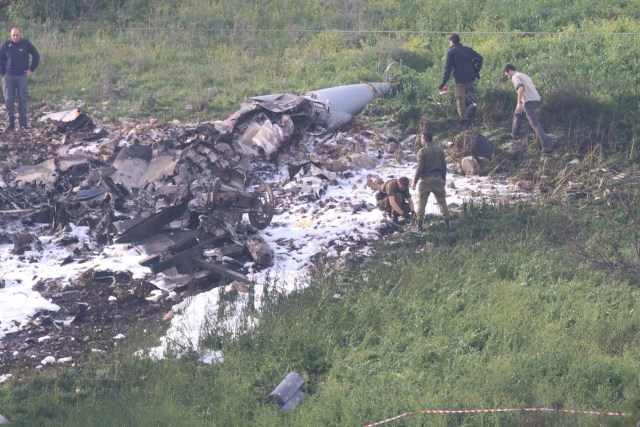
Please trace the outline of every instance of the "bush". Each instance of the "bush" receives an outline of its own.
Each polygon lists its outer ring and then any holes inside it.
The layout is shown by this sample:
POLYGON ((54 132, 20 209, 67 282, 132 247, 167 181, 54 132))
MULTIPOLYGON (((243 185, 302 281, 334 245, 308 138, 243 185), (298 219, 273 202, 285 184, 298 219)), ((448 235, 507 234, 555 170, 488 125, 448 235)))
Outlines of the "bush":
POLYGON ((55 22, 84 20, 89 21, 94 20, 111 22, 117 24, 121 24, 129 22, 139 22, 145 20, 151 12, 152 0, 22 0, 11 3, 8 7, 8 17, 17 23, 23 24, 31 22, 55 22))
POLYGON ((562 124, 571 123, 575 126, 585 123, 593 123, 597 121, 599 115, 606 115, 606 107, 602 105, 595 99, 591 98, 586 88, 581 86, 569 84, 568 85, 556 88, 545 96, 540 111, 541 119, 546 123, 552 122, 556 124, 562 124))

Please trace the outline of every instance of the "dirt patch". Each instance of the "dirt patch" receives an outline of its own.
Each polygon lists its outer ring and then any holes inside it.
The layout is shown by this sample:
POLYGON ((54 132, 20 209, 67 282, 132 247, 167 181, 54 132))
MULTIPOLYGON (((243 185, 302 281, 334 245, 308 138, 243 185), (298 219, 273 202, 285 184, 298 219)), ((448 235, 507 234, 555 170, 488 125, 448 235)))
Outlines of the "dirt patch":
POLYGON ((54 285, 40 285, 38 290, 60 308, 57 312, 44 311, 38 313, 20 331, 6 335, 0 342, 0 375, 11 373, 15 375, 40 367, 44 369, 61 364, 83 364, 92 353, 101 352, 110 353, 120 340, 126 340, 128 332, 133 328, 142 329, 147 325, 155 328, 168 326, 168 322, 163 322, 163 317, 176 302, 165 298, 154 301, 147 299, 152 285, 142 280, 131 280, 125 271, 112 274, 101 272, 88 274, 74 286, 56 290, 54 285))

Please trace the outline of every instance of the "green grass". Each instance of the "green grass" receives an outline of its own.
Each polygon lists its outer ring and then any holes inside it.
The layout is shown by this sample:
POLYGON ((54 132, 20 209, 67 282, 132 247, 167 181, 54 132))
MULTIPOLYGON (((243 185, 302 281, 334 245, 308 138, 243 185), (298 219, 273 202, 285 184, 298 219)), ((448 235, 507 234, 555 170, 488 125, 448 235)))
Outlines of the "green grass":
MULTIPOLYGON (((21 425, 250 425, 362 425, 413 410, 542 407, 564 409, 621 411, 634 414, 635 418, 603 418, 558 414, 412 415, 399 425, 599 425, 627 425, 639 416, 636 412, 640 346, 638 279, 609 281, 610 271, 593 267, 577 254, 575 241, 564 238, 589 227, 590 215, 582 216, 572 209, 522 205, 514 208, 485 206, 468 210, 454 233, 436 232, 429 239, 437 246, 425 252, 415 251, 425 240, 410 236, 392 248, 379 244, 377 254, 352 270, 314 281, 309 289, 287 296, 272 290, 255 330, 233 336, 220 330, 208 342, 220 344, 226 360, 221 365, 205 366, 189 357, 157 363, 124 356, 108 363, 38 375, 0 388, 0 405, 7 416, 21 425), (269 392, 292 370, 304 376, 306 399, 296 410, 286 414, 264 402, 269 392)), ((592 207, 589 214, 605 215, 609 208, 592 207)), ((627 226, 620 218, 616 224, 622 231, 627 226)))
POLYGON ((355 29, 339 17, 346 6, 340 2, 328 2, 321 14, 314 2, 297 8, 282 0, 277 10, 247 2, 230 9, 216 4, 202 4, 198 1, 169 4, 154 3, 151 21, 132 23, 120 30, 107 22, 81 23, 78 28, 63 24, 24 24, 24 32, 42 52, 42 65, 32 82, 32 102, 82 99, 98 118, 120 116, 200 121, 224 118, 252 96, 285 92, 300 93, 319 88, 384 79, 383 71, 392 60, 399 64, 392 71, 401 78, 389 106, 403 126, 411 128, 421 116, 455 115, 453 103, 436 94, 447 44, 447 30, 463 30, 463 42, 474 47, 486 57, 483 76, 474 93, 482 108, 482 126, 489 128, 508 123, 516 93, 500 72, 506 62, 512 62, 533 77, 543 96, 542 121, 550 130, 575 129, 600 123, 605 127, 615 124, 615 131, 630 137, 640 109, 632 89, 637 86, 640 67, 638 47, 639 17, 622 11, 622 3, 598 2, 576 2, 550 5, 546 2, 527 2, 511 8, 500 2, 486 2, 463 11, 448 2, 408 5, 389 0, 362 5, 350 4, 361 22, 355 29), (524 31, 540 32, 536 34, 515 34, 524 31))
MULTIPOLYGON (((307 290, 287 296, 272 288, 255 329, 234 335, 215 324, 205 342, 223 350, 225 363, 208 367, 189 357, 156 363, 129 356, 144 343, 78 368, 62 368, 0 384, 0 412, 16 425, 70 426, 157 425, 255 426, 362 425, 414 410, 541 407, 633 412, 624 419, 551 414, 415 415, 389 425, 418 426, 634 425, 639 418, 639 268, 637 188, 615 186, 603 171, 637 170, 638 100, 640 6, 637 1, 486 1, 352 1, 208 2, 196 1, 122 2, 122 11, 136 9, 132 16, 107 6, 97 22, 77 28, 55 20, 23 25, 24 34, 42 51, 42 65, 31 82, 32 101, 84 100, 89 113, 101 121, 124 117, 198 121, 225 118, 253 95, 284 92, 301 93, 317 88, 380 80, 391 59, 400 78, 391 96, 368 106, 369 119, 385 122, 408 134, 424 116, 440 125, 439 136, 452 137, 456 111, 452 100, 436 94, 450 30, 463 31, 463 41, 485 55, 483 76, 473 94, 482 106, 477 128, 493 138, 507 130, 515 100, 513 86, 502 78, 501 68, 510 61, 532 76, 544 98, 540 115, 546 130, 560 134, 560 157, 538 162, 535 143, 518 153, 500 153, 498 171, 534 181, 548 191, 541 203, 509 206, 464 205, 454 233, 432 232, 427 239, 436 246, 423 252, 425 240, 411 236, 391 246, 379 245, 374 255, 356 267, 325 279, 320 273, 307 290), (293 369, 305 376, 306 401, 289 414, 264 402, 270 391, 293 369), (583 200, 564 191, 568 179, 586 183, 592 191, 583 200), (385 34, 358 30, 394 30, 385 34), (577 156, 579 165, 567 164, 577 156)), ((35 0, 9 10, 14 18, 43 18, 28 13, 35 0)))

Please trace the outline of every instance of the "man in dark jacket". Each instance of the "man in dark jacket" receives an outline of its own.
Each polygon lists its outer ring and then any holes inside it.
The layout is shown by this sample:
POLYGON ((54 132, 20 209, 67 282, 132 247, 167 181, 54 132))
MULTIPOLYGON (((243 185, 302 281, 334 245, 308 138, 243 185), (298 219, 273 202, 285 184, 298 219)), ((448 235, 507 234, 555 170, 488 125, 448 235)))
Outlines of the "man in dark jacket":
POLYGON ((446 172, 446 164, 444 152, 441 147, 434 145, 431 131, 423 131, 421 141, 423 148, 418 152, 416 168, 412 187, 415 191, 418 181, 419 185, 418 193, 417 226, 418 231, 423 231, 423 224, 426 206, 429 195, 433 193, 445 221, 445 225, 447 229, 451 228, 449 220, 450 215, 446 201, 446 192, 445 188, 446 172))
POLYGON ((18 27, 14 27, 11 31, 10 39, 6 40, 0 47, 0 73, 3 77, 3 92, 5 99, 7 114, 7 131, 13 131, 15 128, 15 109, 14 104, 16 96, 18 103, 19 123, 21 128, 27 128, 27 115, 28 81, 39 64, 40 56, 38 51, 30 41, 22 38, 21 32, 18 27))
POLYGON ((476 110, 477 106, 468 95, 469 90, 473 87, 474 81, 480 78, 478 70, 482 67, 483 58, 480 54, 470 47, 461 45, 459 34, 452 34, 449 38, 449 43, 450 47, 447 53, 442 79, 439 89, 442 90, 447 83, 452 72, 455 80, 455 96, 457 109, 461 122, 461 126, 466 129, 470 124, 469 116, 476 110))

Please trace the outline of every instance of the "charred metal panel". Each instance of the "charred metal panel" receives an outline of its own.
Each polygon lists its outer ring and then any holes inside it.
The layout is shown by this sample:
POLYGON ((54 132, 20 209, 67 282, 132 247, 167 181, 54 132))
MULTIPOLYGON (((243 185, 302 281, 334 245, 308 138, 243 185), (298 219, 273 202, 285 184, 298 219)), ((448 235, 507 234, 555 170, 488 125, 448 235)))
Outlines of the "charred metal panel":
POLYGON ((115 240, 118 243, 130 243, 157 233, 172 221, 184 214, 187 209, 187 202, 183 202, 177 205, 171 206, 141 221, 137 224, 128 229, 115 240))
POLYGON ((145 183, 141 183, 142 179, 146 172, 152 157, 152 148, 147 145, 136 144, 122 149, 114 161, 113 166, 116 170, 110 176, 114 182, 122 184, 129 188, 139 188, 145 183))
POLYGON ((52 187, 58 177, 55 159, 51 158, 39 164, 35 165, 23 166, 18 169, 15 181, 21 183, 43 184, 47 187, 52 187))
POLYGON ((144 173, 141 177, 139 183, 138 183, 141 187, 150 182, 157 182, 168 176, 172 176, 174 174, 175 168, 179 159, 175 156, 166 154, 154 154, 148 164, 144 173))

